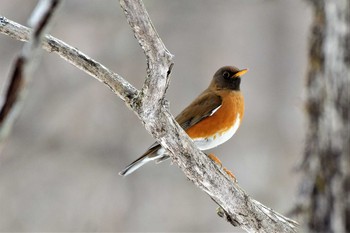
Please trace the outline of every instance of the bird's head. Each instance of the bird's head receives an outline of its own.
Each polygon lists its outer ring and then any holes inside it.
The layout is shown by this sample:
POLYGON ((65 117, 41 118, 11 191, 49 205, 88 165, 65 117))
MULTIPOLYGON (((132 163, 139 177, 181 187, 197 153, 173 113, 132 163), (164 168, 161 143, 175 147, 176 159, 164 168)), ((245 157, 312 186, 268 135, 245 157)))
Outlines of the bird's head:
POLYGON ((225 66, 223 67, 222 67, 214 74, 213 79, 210 85, 211 88, 215 88, 217 90, 223 90, 225 89, 230 90, 234 90, 239 91, 240 89, 241 76, 245 74, 248 70, 249 69, 243 69, 241 70, 233 66, 225 66))

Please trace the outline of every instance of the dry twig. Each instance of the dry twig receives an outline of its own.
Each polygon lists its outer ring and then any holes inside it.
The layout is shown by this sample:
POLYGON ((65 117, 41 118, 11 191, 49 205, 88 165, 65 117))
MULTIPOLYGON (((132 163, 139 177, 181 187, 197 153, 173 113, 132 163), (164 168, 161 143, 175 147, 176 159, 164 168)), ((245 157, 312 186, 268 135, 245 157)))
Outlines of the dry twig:
POLYGON ((52 17, 60 4, 60 0, 40 0, 38 3, 29 20, 29 24, 34 28, 28 36, 29 40, 29 43, 24 45, 21 53, 17 58, 14 64, 14 69, 8 86, 3 104, 0 111, 0 142, 7 136, 11 129, 14 122, 17 117, 26 95, 27 87, 31 79, 32 74, 36 67, 41 53, 41 42, 52 21, 52 17))

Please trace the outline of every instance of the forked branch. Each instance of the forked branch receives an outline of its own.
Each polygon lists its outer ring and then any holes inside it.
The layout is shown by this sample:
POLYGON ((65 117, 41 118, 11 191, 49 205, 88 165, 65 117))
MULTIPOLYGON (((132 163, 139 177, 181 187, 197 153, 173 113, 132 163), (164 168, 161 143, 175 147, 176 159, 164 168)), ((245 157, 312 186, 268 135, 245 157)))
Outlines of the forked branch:
MULTIPOLYGON (((169 151, 173 161, 180 167, 188 178, 211 197, 220 207, 219 214, 235 226, 239 226, 249 232, 295 232, 297 223, 281 215, 250 198, 227 174, 223 169, 214 163, 194 145, 188 136, 177 123, 169 111, 163 103, 164 95, 168 86, 173 57, 168 51, 159 37, 141 0, 121 0, 120 2, 129 23, 138 41, 145 53, 147 60, 147 76, 141 92, 136 89, 120 76, 110 71, 105 67, 85 55, 79 51, 59 40, 50 36, 46 36, 43 41, 43 47, 47 50, 56 53, 90 75, 103 82, 125 101, 126 105, 133 110, 143 123, 148 132, 169 151)), ((0 32, 19 40, 26 41, 31 30, 4 18, 0 18, 0 32)))

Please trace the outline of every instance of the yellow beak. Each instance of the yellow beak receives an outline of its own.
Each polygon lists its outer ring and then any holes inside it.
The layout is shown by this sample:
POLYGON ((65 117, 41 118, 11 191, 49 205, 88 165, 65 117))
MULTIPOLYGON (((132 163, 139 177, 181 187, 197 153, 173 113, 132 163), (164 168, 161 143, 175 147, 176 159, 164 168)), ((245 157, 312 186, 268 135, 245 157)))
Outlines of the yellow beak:
POLYGON ((243 75, 247 72, 248 72, 248 69, 243 69, 239 71, 233 75, 233 78, 242 76, 243 75))

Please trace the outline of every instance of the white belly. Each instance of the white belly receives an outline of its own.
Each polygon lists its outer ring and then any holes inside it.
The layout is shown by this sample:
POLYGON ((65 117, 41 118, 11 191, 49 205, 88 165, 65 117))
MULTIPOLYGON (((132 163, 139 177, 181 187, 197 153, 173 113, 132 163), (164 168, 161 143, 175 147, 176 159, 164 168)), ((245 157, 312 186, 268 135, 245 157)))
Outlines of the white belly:
POLYGON ((225 142, 231 138, 236 132, 240 124, 240 121, 239 114, 238 114, 234 125, 228 130, 227 131, 222 133, 218 133, 215 135, 211 137, 207 138, 197 138, 193 140, 197 147, 201 150, 207 150, 216 147, 221 144, 225 142))

